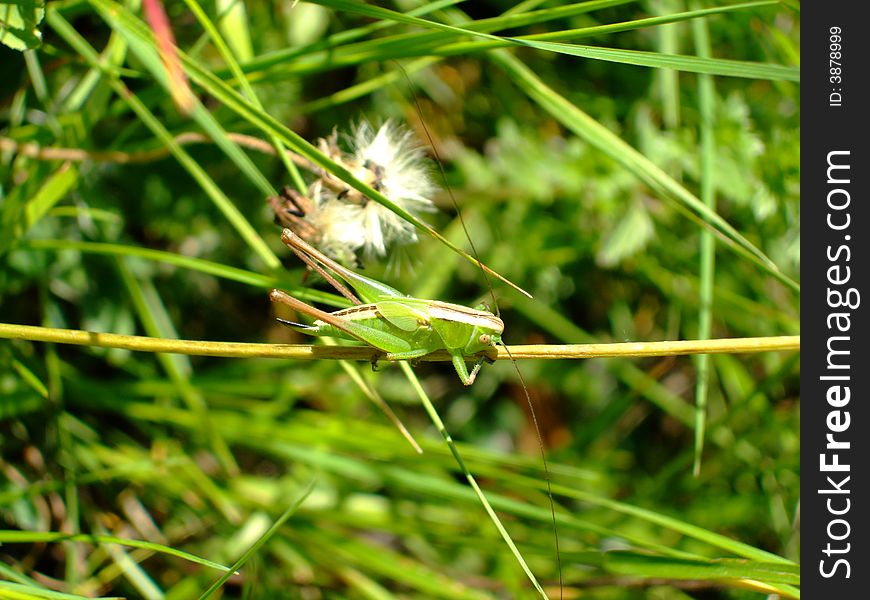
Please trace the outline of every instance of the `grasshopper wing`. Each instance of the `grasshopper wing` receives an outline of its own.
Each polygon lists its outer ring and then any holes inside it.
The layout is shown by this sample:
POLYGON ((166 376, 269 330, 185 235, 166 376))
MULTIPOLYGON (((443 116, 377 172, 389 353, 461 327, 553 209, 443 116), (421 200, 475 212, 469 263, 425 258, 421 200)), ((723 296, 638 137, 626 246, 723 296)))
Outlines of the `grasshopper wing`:
POLYGON ((378 312, 386 321, 403 331, 410 332, 416 331, 423 327, 430 327, 430 322, 428 314, 424 311, 418 308, 410 306, 406 303, 395 301, 380 301, 375 304, 378 312))
MULTIPOLYGON (((349 337, 370 345, 387 352, 405 352, 411 349, 410 343, 398 337, 369 326, 320 310, 301 301, 278 289, 273 289, 269 298, 274 302, 280 302, 304 314, 311 316, 328 325, 349 337)), ((320 328, 291 322, 285 322, 290 326, 303 333, 314 335, 325 335, 320 328)))

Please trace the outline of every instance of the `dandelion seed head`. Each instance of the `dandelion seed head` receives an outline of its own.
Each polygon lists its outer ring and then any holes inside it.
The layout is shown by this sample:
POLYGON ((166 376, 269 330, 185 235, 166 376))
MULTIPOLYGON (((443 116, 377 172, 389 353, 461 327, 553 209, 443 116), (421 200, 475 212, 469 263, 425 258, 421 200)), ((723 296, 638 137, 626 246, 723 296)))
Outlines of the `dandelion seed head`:
POLYGON ((354 133, 354 156, 355 162, 366 167, 376 175, 379 186, 386 196, 407 210, 429 211, 434 210, 431 197, 435 189, 426 163, 424 150, 415 139, 411 131, 400 127, 388 120, 375 132, 371 125, 364 121, 357 126, 354 133))
MULTIPOLYGON (((353 264, 359 252, 367 259, 386 256, 388 247, 416 242, 417 238, 414 225, 344 183, 325 171, 309 188, 302 229, 312 230, 310 240, 317 244, 323 252, 346 264, 353 264)), ((318 147, 324 154, 350 171, 357 178, 388 197, 394 204, 413 215, 435 210, 431 198, 435 190, 425 159, 425 153, 414 138, 412 132, 387 121, 377 130, 364 120, 354 130, 349 139, 350 152, 343 152, 338 145, 338 135, 335 131, 326 138, 318 140, 318 147)))
POLYGON ((317 233, 317 244, 323 252, 335 259, 346 264, 355 264, 355 251, 363 247, 366 241, 365 231, 359 226, 363 219, 362 207, 338 199, 335 193, 323 186, 319 179, 309 189, 309 196, 314 206, 304 218, 317 233))
MULTIPOLYGON (((376 132, 369 122, 362 121, 354 130, 352 162, 357 166, 358 178, 368 182, 390 199, 393 203, 414 215, 435 210, 431 198, 435 190, 425 159, 424 151, 416 141, 411 131, 402 128, 387 120, 376 132)), ((388 245, 395 243, 414 243, 417 239, 414 226, 382 205, 370 201, 364 205, 364 228, 366 232, 366 241, 363 245, 363 252, 367 255, 384 256, 388 245)))

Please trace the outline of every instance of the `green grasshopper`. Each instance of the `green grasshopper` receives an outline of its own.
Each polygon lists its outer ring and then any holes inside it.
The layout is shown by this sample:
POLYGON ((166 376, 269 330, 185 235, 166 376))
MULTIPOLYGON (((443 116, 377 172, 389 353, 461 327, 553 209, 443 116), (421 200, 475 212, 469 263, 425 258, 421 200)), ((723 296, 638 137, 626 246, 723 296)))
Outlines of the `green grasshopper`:
POLYGON ((314 248, 289 229, 282 230, 281 240, 307 264, 325 276, 340 292, 358 305, 330 313, 315 308, 278 289, 271 290, 270 300, 284 304, 315 319, 314 323, 309 325, 278 319, 282 323, 304 334, 358 340, 385 352, 387 360, 413 360, 444 348, 452 356, 452 363, 463 384, 471 386, 487 356, 481 354, 470 373, 466 364, 466 358, 483 352, 490 347, 500 343, 505 324, 499 317, 488 311, 444 302, 410 297, 387 285, 359 274, 339 264, 314 248), (353 288, 362 300, 361 304, 345 287, 325 272, 324 265, 353 288))

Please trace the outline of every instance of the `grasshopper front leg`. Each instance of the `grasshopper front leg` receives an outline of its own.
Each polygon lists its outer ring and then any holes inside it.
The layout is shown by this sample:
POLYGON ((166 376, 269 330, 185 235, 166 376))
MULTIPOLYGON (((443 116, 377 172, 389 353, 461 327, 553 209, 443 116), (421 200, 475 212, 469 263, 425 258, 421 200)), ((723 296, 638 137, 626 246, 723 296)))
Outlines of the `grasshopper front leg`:
POLYGON ((460 352, 451 352, 452 363, 460 379, 465 386, 469 386, 473 384, 479 371, 486 358, 485 356, 481 356, 475 364, 471 372, 469 373, 465 359, 465 356, 460 352))

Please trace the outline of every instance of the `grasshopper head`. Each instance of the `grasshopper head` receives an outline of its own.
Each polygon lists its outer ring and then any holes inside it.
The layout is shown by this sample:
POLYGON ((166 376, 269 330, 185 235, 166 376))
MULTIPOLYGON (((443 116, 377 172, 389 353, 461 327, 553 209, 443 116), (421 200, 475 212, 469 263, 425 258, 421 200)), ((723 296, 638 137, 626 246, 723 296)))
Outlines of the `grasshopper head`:
POLYGON ((493 346, 501 344, 501 333, 487 332, 485 333, 481 333, 478 339, 481 346, 486 347, 493 346))
POLYGON ((504 329, 504 325, 500 318, 490 313, 480 312, 477 317, 472 335, 465 348, 466 354, 475 354, 495 345, 502 343, 501 338, 504 329))

